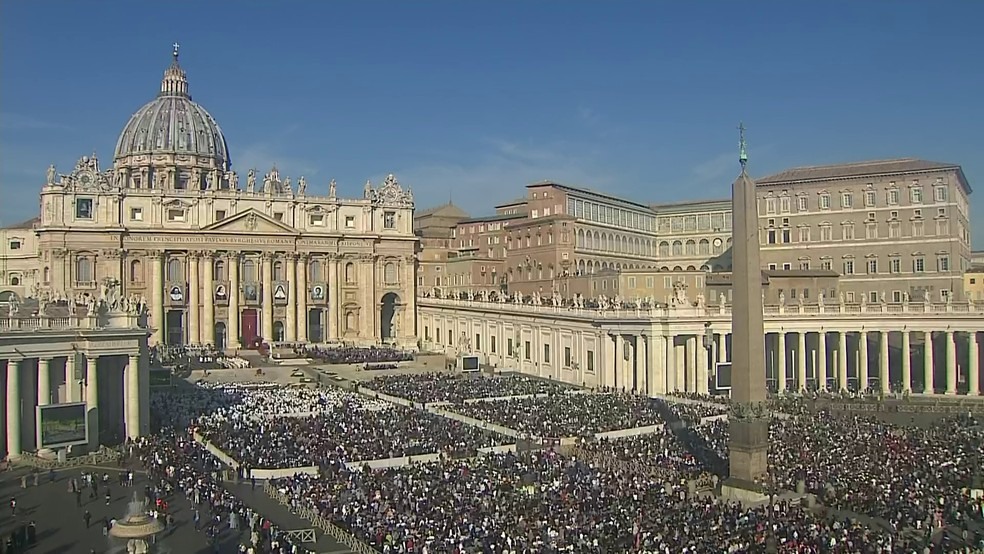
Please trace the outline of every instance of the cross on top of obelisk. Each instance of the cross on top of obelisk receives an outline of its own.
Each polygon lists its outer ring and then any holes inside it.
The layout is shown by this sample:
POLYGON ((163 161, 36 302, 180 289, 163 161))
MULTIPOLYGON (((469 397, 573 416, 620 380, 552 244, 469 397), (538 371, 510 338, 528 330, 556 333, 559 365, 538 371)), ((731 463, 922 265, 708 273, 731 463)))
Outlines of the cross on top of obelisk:
POLYGON ((746 148, 745 138, 744 134, 746 129, 741 121, 738 128, 740 137, 740 144, 739 142, 740 149, 739 160, 743 170, 744 170, 747 164, 748 158, 746 148))

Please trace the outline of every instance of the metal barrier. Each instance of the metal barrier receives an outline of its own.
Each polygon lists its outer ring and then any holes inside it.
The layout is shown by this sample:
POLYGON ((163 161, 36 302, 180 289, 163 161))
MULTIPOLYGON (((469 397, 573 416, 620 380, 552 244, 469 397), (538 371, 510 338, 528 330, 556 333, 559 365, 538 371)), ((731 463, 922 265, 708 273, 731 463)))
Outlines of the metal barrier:
POLYGON ((317 543, 317 538, 315 530, 316 529, 311 528, 307 529, 299 529, 286 531, 287 536, 293 540, 303 543, 317 543))
POLYGON ((268 481, 263 484, 263 491, 270 497, 303 519, 310 521, 313 525, 358 554, 378 554, 377 550, 311 509, 304 507, 293 507, 289 497, 281 493, 268 481))
POLYGON ((123 455, 115 450, 105 449, 98 452, 76 457, 69 458, 63 462, 54 459, 42 458, 31 452, 25 452, 19 457, 12 459, 12 464, 38 468, 47 470, 54 469, 64 469, 75 468, 85 466, 97 466, 118 465, 123 455))

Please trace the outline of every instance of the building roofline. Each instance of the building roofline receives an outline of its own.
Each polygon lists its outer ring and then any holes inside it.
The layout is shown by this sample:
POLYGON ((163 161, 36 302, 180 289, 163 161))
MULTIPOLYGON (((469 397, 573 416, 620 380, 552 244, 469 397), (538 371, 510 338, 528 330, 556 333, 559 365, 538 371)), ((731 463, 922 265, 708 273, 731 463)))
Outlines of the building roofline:
POLYGON ((12 230, 17 229, 29 230, 33 229, 35 224, 40 222, 40 217, 33 217, 33 218, 13 224, 14 225, 0 227, 0 228, 4 229, 8 229, 12 230))
POLYGON ((585 195, 592 196, 611 201, 625 204, 641 211, 652 213, 651 208, 645 204, 640 203, 635 201, 585 188, 567 185, 549 180, 545 180, 526 185, 528 189, 543 186, 553 186, 567 191, 585 195))
POLYGON ((867 177, 883 177, 896 175, 919 174, 941 171, 955 170, 962 186, 968 195, 973 191, 960 165, 947 162, 939 162, 908 157, 910 158, 896 158, 807 166, 799 166, 790 168, 771 174, 753 180, 757 187, 769 187, 802 183, 811 183, 835 181, 867 177), (808 172, 839 172, 838 174, 809 176, 808 172), (890 164, 902 165, 903 167, 885 169, 890 164), (802 176, 795 176, 797 172, 805 174, 802 176), (903 166, 908 163, 910 167, 903 166))
POLYGON ((727 198, 725 199, 715 199, 703 200, 685 201, 665 203, 655 204, 650 204, 650 209, 654 212, 658 213, 662 210, 667 209, 681 208, 693 206, 720 204, 726 204, 730 206, 733 199, 727 198))
POLYGON ((496 214, 491 216, 468 218, 457 222, 457 225, 487 222, 504 221, 526 218, 527 214, 496 214))

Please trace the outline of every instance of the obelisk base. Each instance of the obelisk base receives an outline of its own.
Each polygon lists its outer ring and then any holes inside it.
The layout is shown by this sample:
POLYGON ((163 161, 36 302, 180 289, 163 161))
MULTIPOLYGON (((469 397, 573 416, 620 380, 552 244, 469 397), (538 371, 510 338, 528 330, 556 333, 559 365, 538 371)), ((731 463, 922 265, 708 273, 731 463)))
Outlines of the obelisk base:
POLYGON ((729 478, 722 483, 721 493, 723 497, 744 502, 758 502, 769 499, 767 492, 761 484, 761 479, 768 474, 769 417, 739 416, 733 411, 729 416, 729 431, 730 435, 729 448, 729 478))

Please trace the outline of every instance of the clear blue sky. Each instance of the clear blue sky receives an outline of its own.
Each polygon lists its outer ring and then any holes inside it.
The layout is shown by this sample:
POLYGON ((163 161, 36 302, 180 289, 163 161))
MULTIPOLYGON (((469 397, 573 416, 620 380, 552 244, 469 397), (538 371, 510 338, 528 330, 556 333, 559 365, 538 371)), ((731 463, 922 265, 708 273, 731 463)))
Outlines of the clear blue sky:
POLYGON ((494 203, 521 196, 527 182, 548 178, 649 202, 726 197, 736 171, 736 125, 742 119, 748 128, 752 173, 762 175, 791 166, 910 156, 962 164, 975 193, 975 245, 984 248, 984 34, 980 31, 984 2, 833 1, 801 2, 579 2, 433 2, 76 2, 5 2, 0 9, 0 222, 9 223, 36 215, 38 190, 49 162, 67 172, 78 157, 95 151, 109 165, 118 133, 136 108, 154 97, 173 42, 179 42, 193 97, 214 115, 226 134, 236 170, 280 168, 282 175, 306 176, 314 189, 323 191, 334 177, 342 194, 358 195, 367 177, 377 181, 390 171, 415 191, 420 209, 452 199, 474 214, 490 212, 494 203))

